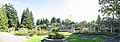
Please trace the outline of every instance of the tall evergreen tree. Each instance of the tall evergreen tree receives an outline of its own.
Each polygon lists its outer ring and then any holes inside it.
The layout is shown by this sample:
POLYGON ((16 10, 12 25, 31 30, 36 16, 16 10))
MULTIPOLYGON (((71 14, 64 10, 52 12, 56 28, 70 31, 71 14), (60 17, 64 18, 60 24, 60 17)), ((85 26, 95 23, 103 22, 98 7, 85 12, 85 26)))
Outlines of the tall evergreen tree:
POLYGON ((0 7, 0 31, 5 30, 9 29, 8 28, 8 19, 6 15, 5 9, 2 7, 0 7))
POLYGON ((40 20, 38 19, 36 23, 36 25, 40 25, 40 20))
POLYGON ((63 20, 62 19, 62 24, 65 25, 65 21, 63 20))
POLYGON ((49 21, 46 17, 45 22, 46 25, 47 23, 48 25, 49 21))
POLYGON ((51 23, 56 23, 57 22, 55 17, 54 16, 51 20, 51 23))
POLYGON ((8 18, 8 27, 11 28, 12 27, 17 28, 19 24, 19 22, 16 10, 15 9, 13 6, 13 4, 12 6, 9 2, 9 4, 5 4, 4 6, 6 11, 6 14, 8 18))
POLYGON ((101 20, 101 18, 99 14, 96 21, 97 24, 100 24, 101 20))
POLYGON ((32 12, 30 12, 28 8, 25 10, 24 10, 22 15, 21 22, 21 28, 25 28, 32 29, 34 25, 33 16, 32 17, 32 12))
POLYGON ((59 17, 57 20, 57 23, 61 23, 61 21, 59 17))
POLYGON ((41 26, 43 24, 43 20, 41 18, 40 22, 41 26))
POLYGON ((44 18, 41 20, 43 20, 43 24, 47 23, 46 22, 44 18))

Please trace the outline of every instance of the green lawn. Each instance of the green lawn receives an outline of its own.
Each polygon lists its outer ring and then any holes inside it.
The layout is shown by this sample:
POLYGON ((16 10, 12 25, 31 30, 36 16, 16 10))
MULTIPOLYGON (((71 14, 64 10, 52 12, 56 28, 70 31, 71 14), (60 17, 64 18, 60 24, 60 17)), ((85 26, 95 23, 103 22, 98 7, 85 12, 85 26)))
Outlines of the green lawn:
POLYGON ((35 35, 31 37, 29 37, 29 39, 24 42, 41 42, 42 39, 45 39, 43 38, 48 36, 46 35, 39 36, 35 35))
MULTIPOLYGON (((75 36, 71 36, 69 37, 68 35, 68 41, 71 42, 101 42, 103 40, 99 38, 82 38, 75 36)), ((41 40, 45 37, 47 37, 47 35, 39 36, 33 35, 35 36, 29 37, 29 39, 24 42, 41 42, 41 40)), ((59 32, 60 34, 69 35, 72 33, 66 32, 59 32)))
POLYGON ((96 38, 82 38, 75 36, 70 36, 69 38, 68 36, 68 41, 71 42, 100 42, 104 39, 96 38))
POLYGON ((71 35, 73 33, 65 32, 57 32, 64 35, 71 35))

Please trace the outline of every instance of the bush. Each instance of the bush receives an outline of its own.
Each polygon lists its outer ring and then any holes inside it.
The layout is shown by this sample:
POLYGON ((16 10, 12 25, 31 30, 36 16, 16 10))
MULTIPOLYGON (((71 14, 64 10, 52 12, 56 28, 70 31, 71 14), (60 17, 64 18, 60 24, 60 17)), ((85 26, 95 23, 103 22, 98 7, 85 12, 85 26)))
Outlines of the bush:
POLYGON ((3 32, 5 30, 1 29, 0 28, 0 32, 3 32))
POLYGON ((88 33, 88 28, 83 28, 82 31, 82 33, 88 33))
POLYGON ((57 33, 56 34, 52 34, 48 35, 48 38, 51 39, 60 39, 64 38, 64 35, 57 33))
POLYGON ((27 35, 28 33, 28 31, 23 30, 22 30, 15 31, 15 34, 18 35, 27 35))
POLYGON ((118 34, 114 33, 105 33, 102 35, 111 36, 116 36, 118 34))
POLYGON ((119 27, 118 29, 117 27, 115 30, 116 33, 119 33, 120 31, 119 27))
POLYGON ((73 34, 83 34, 94 35, 100 35, 111 36, 116 36, 117 34, 116 33, 112 33, 102 32, 94 32, 88 33, 80 32, 76 32, 73 34))
POLYGON ((31 37, 35 34, 29 34, 30 38, 31 37))
POLYGON ((53 32, 47 36, 49 37, 47 38, 52 39, 60 39, 64 38, 64 35, 58 33, 59 29, 55 28, 51 30, 53 32))

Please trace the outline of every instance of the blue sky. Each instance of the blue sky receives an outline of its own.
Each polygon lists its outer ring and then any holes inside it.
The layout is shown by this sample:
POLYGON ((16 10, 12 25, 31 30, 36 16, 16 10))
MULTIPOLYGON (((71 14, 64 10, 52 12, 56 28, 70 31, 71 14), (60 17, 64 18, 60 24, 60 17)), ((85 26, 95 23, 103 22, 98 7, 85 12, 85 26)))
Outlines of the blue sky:
POLYGON ((98 19, 97 18, 98 13, 99 15, 98 11, 99 7, 98 2, 98 0, 0 0, 0 3, 5 4, 5 3, 9 3, 13 4, 13 5, 17 11, 18 12, 19 20, 21 20, 21 17, 23 10, 27 8, 27 7, 33 12, 33 16, 35 21, 38 19, 44 18, 48 18, 49 20, 53 17, 64 19, 66 19, 67 18, 73 20, 71 21, 79 22, 85 20, 89 22, 90 21, 98 19))

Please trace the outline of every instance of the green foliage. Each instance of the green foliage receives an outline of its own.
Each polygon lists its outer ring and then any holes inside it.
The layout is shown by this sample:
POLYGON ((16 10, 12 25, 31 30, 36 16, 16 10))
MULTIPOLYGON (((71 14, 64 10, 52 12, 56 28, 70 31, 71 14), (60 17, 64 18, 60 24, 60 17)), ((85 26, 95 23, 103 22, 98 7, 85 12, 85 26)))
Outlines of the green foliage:
POLYGON ((36 25, 40 25, 40 20, 38 19, 36 23, 36 25))
POLYGON ((59 29, 57 28, 53 28, 51 31, 53 32, 47 36, 49 37, 47 38, 52 39, 60 39, 64 38, 64 35, 58 33, 59 29))
POLYGON ((65 25, 65 21, 63 20, 62 19, 62 24, 65 25))
POLYGON ((56 21, 58 22, 56 23, 61 23, 61 19, 59 18, 58 17, 56 21))
POLYGON ((103 15, 107 16, 111 16, 112 15, 114 19, 114 16, 116 16, 117 18, 120 13, 120 9, 119 11, 120 7, 119 9, 120 3, 119 5, 119 0, 99 0, 99 5, 101 5, 101 9, 99 10, 102 14, 103 12, 103 15))
POLYGON ((48 37, 50 39, 60 39, 64 38, 64 35, 57 33, 53 34, 49 34, 48 37))
POLYGON ((25 10, 24 10, 22 15, 21 22, 21 28, 24 28, 33 29, 34 25, 34 19, 33 21, 32 11, 30 12, 28 8, 25 10))
POLYGON ((43 19, 44 24, 48 24, 49 22, 50 21, 46 18, 45 20, 43 19))
POLYGON ((99 24, 100 24, 101 20, 101 19, 100 15, 98 15, 96 23, 99 24))
POLYGON ((56 33, 60 30, 58 28, 54 28, 51 30, 53 33, 56 33))
POLYGON ((13 4, 12 6, 9 2, 9 4, 5 4, 4 7, 6 11, 6 14, 8 18, 8 28, 14 27, 17 28, 19 24, 19 22, 16 10, 15 9, 13 6, 13 4), (13 21, 14 21, 14 22, 13 23, 13 21))
POLYGON ((15 34, 18 35, 27 35, 28 33, 28 31, 20 30, 19 31, 15 31, 15 34))
POLYGON ((80 32, 76 32, 73 34, 83 34, 94 35, 100 35, 111 36, 116 36, 117 34, 116 33, 112 33, 102 32, 94 32, 88 33, 80 32))
POLYGON ((49 22, 50 21, 46 18, 45 20, 44 18, 40 20, 38 19, 36 23, 37 25, 41 25, 46 24, 46 26, 49 22))
POLYGON ((40 23, 41 25, 44 24, 43 20, 41 18, 40 23))
POLYGON ((51 20, 51 23, 56 23, 57 22, 55 17, 54 16, 51 20))
POLYGON ((71 21, 70 19, 65 19, 64 24, 65 25, 67 26, 70 25, 71 21))
POLYGON ((8 19, 6 15, 5 10, 3 7, 0 7, 0 31, 7 31, 8 27, 8 19))

